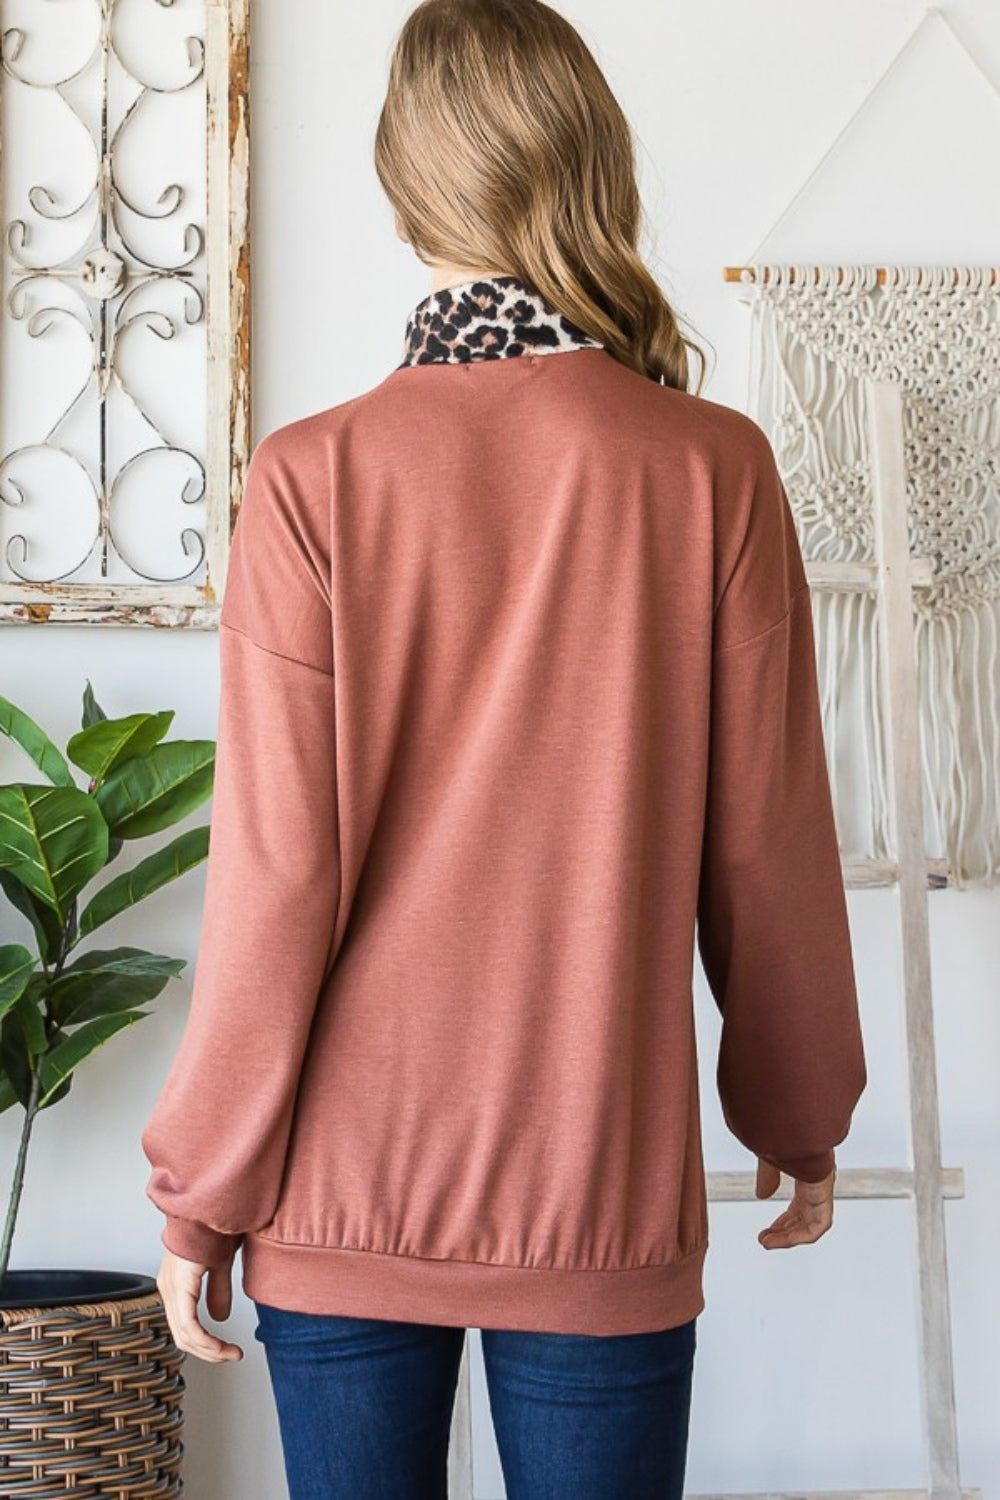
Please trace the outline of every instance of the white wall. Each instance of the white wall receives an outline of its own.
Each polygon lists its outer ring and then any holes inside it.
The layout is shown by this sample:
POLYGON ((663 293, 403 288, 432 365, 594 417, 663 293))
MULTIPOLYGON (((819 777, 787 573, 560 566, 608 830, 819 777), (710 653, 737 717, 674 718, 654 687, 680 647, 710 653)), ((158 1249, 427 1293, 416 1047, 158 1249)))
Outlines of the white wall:
MULTIPOLYGON (((715 369, 706 396, 745 407, 748 313, 722 279, 721 266, 745 261, 923 14, 915 0, 848 0, 806 7, 791 1, 577 0, 565 9, 592 44, 640 137, 644 194, 652 233, 646 256, 681 311, 714 349, 715 369)), ((691 1491, 921 1487, 923 1470, 910 1204, 840 1202, 835 1229, 816 1246, 766 1253, 755 1237, 782 1205, 714 1204, 697 1362, 687 1485, 691 1491)), ((290 0, 254 7, 252 41, 254 435, 349 397, 379 381, 399 360, 406 312, 430 289, 429 273, 397 239, 370 161, 391 39, 407 8, 393 0, 343 7, 290 0)), ((156 1273, 161 1220, 143 1194, 148 1169, 138 1139, 182 1032, 197 944, 203 879, 199 871, 144 904, 117 938, 190 958, 187 979, 168 985, 153 1015, 87 1062, 68 1100, 38 1121, 12 1265, 110 1266, 156 1273)), ((963 1481, 1000 1500, 1000 1279, 995 1276, 998 1210, 1000 891, 931 895, 944 1164, 965 1167, 966 1198, 946 1205, 963 1481)), ((176 735, 215 736, 217 695, 216 637, 194 632, 9 626, 0 637, 0 688, 62 741, 77 727, 86 677, 110 715, 174 706, 176 735)), ((260 1500, 285 1494, 276 1424, 251 1305, 237 1286, 233 1315, 222 1331, 246 1349, 237 1366, 187 1361, 187 1484, 192 1500, 260 1500)), ((906 1165, 906 1096, 895 892, 852 893, 849 897, 871 1078, 839 1165, 906 1165)), ((964 260, 1000 259, 983 246, 969 219, 952 211, 954 188, 924 175, 920 193, 893 197, 892 221, 879 225, 876 205, 817 200, 767 248, 776 259, 880 258, 879 243, 909 262, 933 253, 964 260), (943 242, 935 194, 950 191, 943 242)), ((700 975, 697 995, 707 1167, 748 1169, 753 1162, 723 1128, 713 1082, 719 1021, 700 975)), ((958 33, 1000 87, 1000 37, 994 0, 958 0, 945 8, 958 33)), ((499 1500, 502 1490, 483 1387, 477 1334, 472 1336, 477 1500, 499 1500)), ((910 94, 909 109, 934 110, 944 129, 960 117, 968 82, 957 67, 927 99, 910 94)), ((14 1111, 0 1119, 0 1166, 12 1167, 18 1122, 14 1111)), ((902 168, 876 135, 863 151, 891 180, 902 168)), ((22 758, 0 743, 0 779, 34 778, 22 758)), ((12 914, 0 911, 0 941, 15 935, 12 914)))

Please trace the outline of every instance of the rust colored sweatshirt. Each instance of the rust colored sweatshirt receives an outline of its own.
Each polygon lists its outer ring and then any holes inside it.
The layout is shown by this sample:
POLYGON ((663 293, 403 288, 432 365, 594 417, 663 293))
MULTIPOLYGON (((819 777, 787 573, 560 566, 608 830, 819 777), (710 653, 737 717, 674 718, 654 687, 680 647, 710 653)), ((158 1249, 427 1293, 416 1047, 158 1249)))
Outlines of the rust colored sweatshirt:
POLYGON ((692 994, 696 942, 722 1021, 716 1080, 726 1124, 746 1149, 807 1180, 827 1176, 867 1080, 845 899, 820 718, 810 598, 792 515, 766 434, 746 414, 640 376, 551 309, 531 285, 500 275, 431 294, 409 314, 402 362, 370 391, 272 431, 252 452, 220 610, 221 704, 201 940, 186 1031, 142 1138, 167 1248, 207 1265, 241 1250, 245 1294, 290 1309, 471 1326, 614 1334, 673 1326, 701 1312, 708 1231, 692 994))

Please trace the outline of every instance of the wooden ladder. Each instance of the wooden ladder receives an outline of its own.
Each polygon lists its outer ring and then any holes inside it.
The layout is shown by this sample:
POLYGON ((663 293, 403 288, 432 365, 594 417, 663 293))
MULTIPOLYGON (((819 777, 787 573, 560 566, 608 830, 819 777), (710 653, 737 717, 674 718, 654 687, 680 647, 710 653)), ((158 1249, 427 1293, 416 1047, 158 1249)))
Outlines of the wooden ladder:
MULTIPOLYGON (((875 562, 807 563, 808 582, 818 588, 876 593, 883 690, 887 707, 886 767, 889 791, 890 836, 896 858, 843 861, 847 887, 898 885, 908 1061, 911 1168, 838 1168, 835 1192, 837 1199, 913 1199, 917 1252, 919 1328, 927 1486, 921 1489, 706 1493, 687 1492, 687 1500, 791 1500, 888 1500, 980 1500, 981 1490, 960 1486, 944 1210, 944 1199, 964 1196, 963 1170, 942 1167, 932 998, 927 888, 947 878, 946 862, 927 860, 923 823, 919 709, 912 590, 933 580, 928 559, 911 558, 908 537, 902 398, 895 381, 866 381, 867 414, 872 462, 875 562)), ((453 1416, 449 1474, 449 1500, 481 1500, 473 1493, 471 1408, 467 1338, 453 1416)), ((756 1171, 705 1173, 709 1201, 756 1201, 756 1171)), ((792 1183, 785 1175, 769 1203, 792 1198, 792 1183)))

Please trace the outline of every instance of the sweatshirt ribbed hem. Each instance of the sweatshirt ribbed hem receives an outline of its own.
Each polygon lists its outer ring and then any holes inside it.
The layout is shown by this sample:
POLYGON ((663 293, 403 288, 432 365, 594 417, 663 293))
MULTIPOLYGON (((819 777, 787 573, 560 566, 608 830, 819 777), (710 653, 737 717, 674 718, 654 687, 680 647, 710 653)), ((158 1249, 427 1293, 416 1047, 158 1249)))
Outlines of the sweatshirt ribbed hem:
POLYGON ((674 1262, 608 1270, 537 1268, 419 1257, 343 1248, 294 1244, 249 1234, 242 1247, 244 1292, 251 1299, 290 1310, 470 1327, 610 1335, 653 1331, 687 1322, 705 1307, 702 1277, 707 1242, 674 1262))

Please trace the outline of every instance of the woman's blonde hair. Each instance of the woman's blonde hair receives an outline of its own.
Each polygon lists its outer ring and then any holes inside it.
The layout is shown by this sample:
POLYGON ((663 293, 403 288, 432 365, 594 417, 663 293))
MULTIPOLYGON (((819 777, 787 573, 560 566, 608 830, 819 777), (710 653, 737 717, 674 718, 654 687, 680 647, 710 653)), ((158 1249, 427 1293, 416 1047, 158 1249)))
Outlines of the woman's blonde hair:
POLYGON ((387 93, 375 133, 375 169, 409 243, 424 262, 474 266, 519 277, 532 285, 564 316, 606 345, 612 355, 636 371, 684 391, 689 385, 689 349, 699 354, 699 394, 707 364, 702 349, 683 335, 672 307, 636 251, 643 213, 637 186, 633 133, 594 57, 570 22, 541 0, 422 0, 404 22, 393 49, 387 93))

